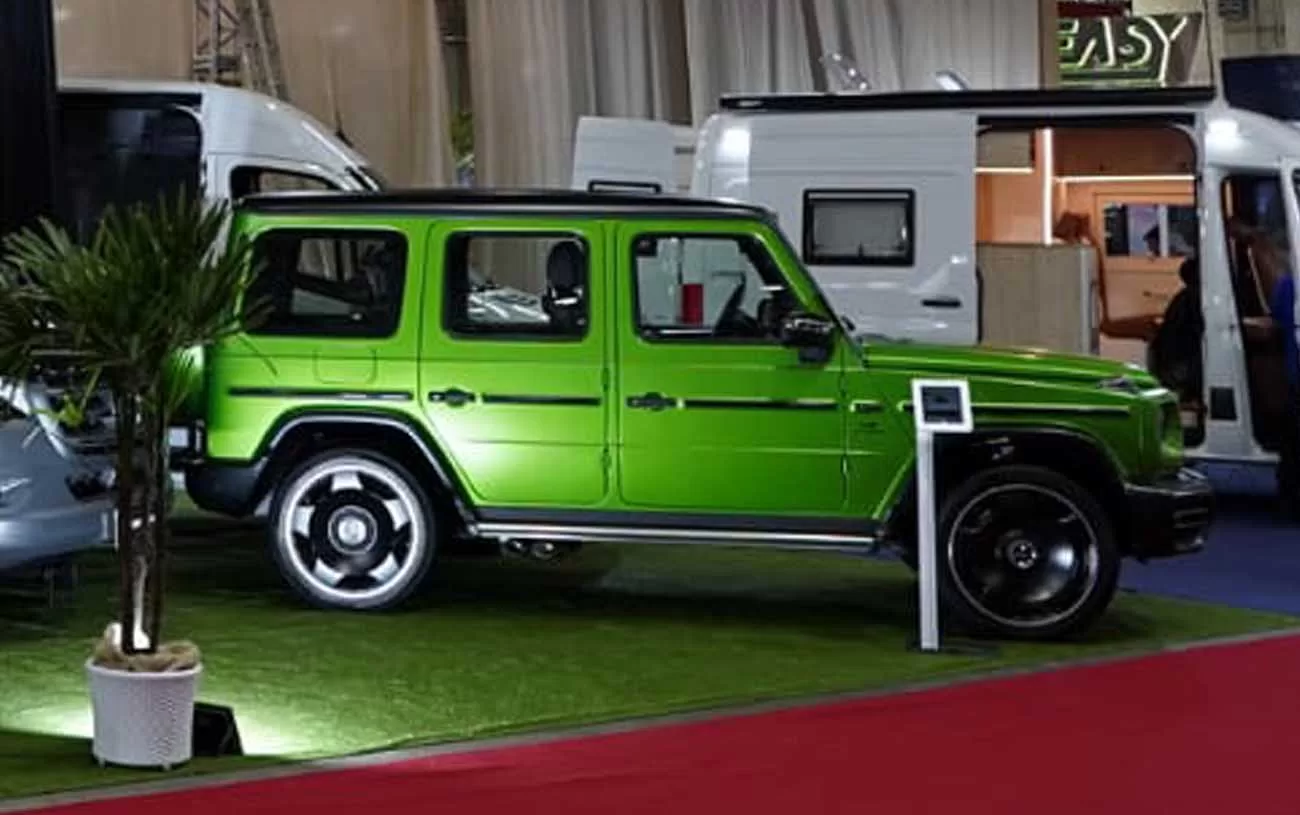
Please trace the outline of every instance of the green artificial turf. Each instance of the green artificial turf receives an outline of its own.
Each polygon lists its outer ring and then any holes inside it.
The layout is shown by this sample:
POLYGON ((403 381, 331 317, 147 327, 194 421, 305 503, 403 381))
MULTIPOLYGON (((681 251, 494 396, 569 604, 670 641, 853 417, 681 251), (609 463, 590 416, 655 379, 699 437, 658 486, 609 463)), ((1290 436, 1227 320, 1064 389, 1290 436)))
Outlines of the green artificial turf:
MULTIPOLYGON (((192 638, 203 648, 205 669, 200 699, 234 706, 250 758, 197 761, 177 773, 223 772, 270 761, 337 755, 400 746, 827 692, 874 688, 958 674, 1159 647, 1164 644, 1294 626, 1295 618, 1124 594, 1085 642, 1057 645, 1003 645, 993 656, 919 655, 906 647, 914 629, 914 580, 902 565, 857 558, 685 547, 594 547, 561 564, 539 565, 481 560, 444 561, 427 591, 402 611, 380 615, 332 613, 307 609, 286 592, 265 556, 260 532, 191 518, 183 523, 171 562, 167 638, 192 638)), ((159 778, 163 775, 93 767, 88 752, 89 712, 82 665, 92 640, 112 616, 113 558, 99 555, 82 562, 80 589, 61 608, 46 609, 40 595, 13 590, 0 598, 0 797, 159 778)))

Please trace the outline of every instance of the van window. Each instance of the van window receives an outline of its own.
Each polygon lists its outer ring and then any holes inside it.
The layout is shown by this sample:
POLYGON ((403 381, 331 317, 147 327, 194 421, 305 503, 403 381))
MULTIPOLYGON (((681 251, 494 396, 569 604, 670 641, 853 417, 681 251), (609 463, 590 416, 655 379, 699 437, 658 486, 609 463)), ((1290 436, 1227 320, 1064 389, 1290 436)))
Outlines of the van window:
POLYGON ((198 122, 189 113, 173 106, 169 100, 114 94, 86 93, 60 93, 58 114, 59 162, 62 178, 59 203, 63 221, 75 239, 84 242, 92 236, 109 204, 119 207, 155 203, 161 194, 171 198, 183 188, 191 198, 199 192, 202 136, 198 122))
POLYGON ((444 267, 445 292, 444 325, 451 334, 463 337, 490 338, 580 339, 587 334, 589 315, 589 252, 585 240, 571 234, 501 234, 461 232, 451 236, 446 243, 444 267))
POLYGON ((839 265, 912 267, 915 261, 915 196, 912 190, 807 190, 804 195, 803 260, 809 265, 832 266, 839 265))
POLYGON ((240 166, 232 171, 230 185, 232 198, 241 198, 251 194, 290 191, 326 191, 338 189, 337 185, 316 176, 277 169, 253 166, 240 166))
POLYGON ((1138 257, 1189 257, 1196 254, 1195 248, 1198 239, 1197 212, 1195 205, 1185 205, 1139 202, 1106 201, 1103 206, 1105 237, 1105 255, 1109 257, 1125 256, 1138 257))
POLYGON ((259 273, 248 292, 247 303, 262 305, 270 310, 262 324, 251 329, 252 334, 305 336, 390 337, 398 330, 406 271, 407 245, 401 234, 376 231, 307 231, 286 229, 269 231, 256 238, 252 260, 259 273))
POLYGON ((633 244, 636 307, 639 333, 648 340, 689 340, 711 342, 778 342, 782 323, 797 302, 778 266, 763 246, 748 236, 678 235, 638 235, 633 244))

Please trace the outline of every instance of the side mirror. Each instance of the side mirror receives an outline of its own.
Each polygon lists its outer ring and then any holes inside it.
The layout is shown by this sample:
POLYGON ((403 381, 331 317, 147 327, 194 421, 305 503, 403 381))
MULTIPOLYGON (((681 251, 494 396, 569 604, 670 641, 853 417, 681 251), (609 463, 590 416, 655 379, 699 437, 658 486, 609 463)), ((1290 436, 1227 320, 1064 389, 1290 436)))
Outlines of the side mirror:
POLYGON ((824 363, 829 360, 832 351, 835 326, 833 322, 823 317, 805 313, 796 313, 786 317, 781 326, 781 342, 783 346, 798 349, 800 361, 808 363, 824 363))

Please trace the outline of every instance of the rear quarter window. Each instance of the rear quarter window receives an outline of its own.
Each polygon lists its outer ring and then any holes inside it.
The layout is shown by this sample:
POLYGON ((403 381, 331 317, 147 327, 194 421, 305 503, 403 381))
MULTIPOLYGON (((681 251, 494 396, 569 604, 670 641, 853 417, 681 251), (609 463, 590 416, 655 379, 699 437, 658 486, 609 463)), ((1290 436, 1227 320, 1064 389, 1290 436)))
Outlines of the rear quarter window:
POLYGON ((406 238, 399 233, 375 230, 311 230, 275 229, 256 237, 252 258, 256 276, 246 298, 247 308, 264 307, 263 319, 249 327, 249 334, 289 336, 333 336, 367 338, 386 338, 396 334, 400 321, 408 253, 406 238))

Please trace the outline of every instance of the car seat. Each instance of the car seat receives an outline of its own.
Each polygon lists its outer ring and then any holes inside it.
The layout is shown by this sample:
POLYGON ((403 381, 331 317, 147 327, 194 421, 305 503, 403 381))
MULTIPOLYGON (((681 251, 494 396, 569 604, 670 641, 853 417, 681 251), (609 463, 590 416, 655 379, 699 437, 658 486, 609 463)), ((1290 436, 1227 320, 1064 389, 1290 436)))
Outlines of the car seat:
POLYGON ((552 330, 560 334, 581 333, 586 324, 584 289, 587 267, 587 260, 584 248, 575 240, 564 240, 553 246, 548 256, 546 268, 547 289, 543 297, 543 308, 550 319, 552 330))

